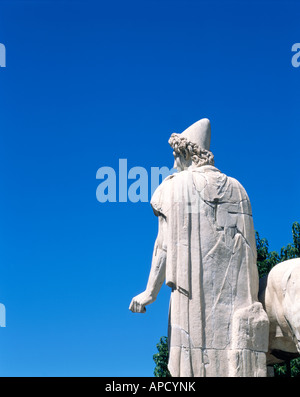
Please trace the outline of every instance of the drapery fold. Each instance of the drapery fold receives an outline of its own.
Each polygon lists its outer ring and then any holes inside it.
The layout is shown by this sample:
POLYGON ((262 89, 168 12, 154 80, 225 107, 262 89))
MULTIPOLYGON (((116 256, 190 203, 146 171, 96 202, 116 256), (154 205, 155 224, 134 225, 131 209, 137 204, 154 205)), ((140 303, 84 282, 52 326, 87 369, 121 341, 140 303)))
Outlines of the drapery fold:
MULTIPOLYGON (((172 288, 169 317, 169 366, 172 376, 229 376, 239 371, 233 367, 232 353, 239 354, 239 336, 232 333, 232 323, 238 323, 237 313, 242 317, 257 302, 258 284, 258 274, 256 264, 256 247, 251 208, 247 194, 238 181, 223 174, 214 166, 205 166, 184 171, 166 178, 154 193, 151 202, 155 214, 165 216, 167 223, 167 241, 166 284, 172 288), (218 360, 229 361, 230 365, 222 365, 218 360)), ((267 344, 264 339, 258 350, 262 355, 258 360, 256 356, 247 355, 247 360, 251 357, 261 364, 257 373, 264 373, 264 352, 267 344)), ((248 326, 240 327, 238 332, 246 337, 248 332, 255 332, 255 321, 248 326)), ((264 318, 264 311, 259 314, 264 318)))

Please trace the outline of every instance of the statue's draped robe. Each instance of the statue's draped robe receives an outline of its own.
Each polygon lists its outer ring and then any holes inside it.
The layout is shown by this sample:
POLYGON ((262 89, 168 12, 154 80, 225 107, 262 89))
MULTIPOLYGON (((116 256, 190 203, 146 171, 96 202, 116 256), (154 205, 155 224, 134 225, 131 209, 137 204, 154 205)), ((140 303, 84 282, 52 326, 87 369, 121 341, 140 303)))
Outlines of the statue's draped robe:
POLYGON ((187 170, 167 177, 155 191, 151 200, 151 204, 156 215, 164 216, 167 223, 167 243, 166 284, 172 288, 169 317, 169 370, 173 376, 266 376, 265 353, 268 342, 268 318, 257 300, 258 288, 258 275, 256 263, 256 246, 250 202, 244 189, 235 179, 228 177, 212 166, 204 166, 187 170))

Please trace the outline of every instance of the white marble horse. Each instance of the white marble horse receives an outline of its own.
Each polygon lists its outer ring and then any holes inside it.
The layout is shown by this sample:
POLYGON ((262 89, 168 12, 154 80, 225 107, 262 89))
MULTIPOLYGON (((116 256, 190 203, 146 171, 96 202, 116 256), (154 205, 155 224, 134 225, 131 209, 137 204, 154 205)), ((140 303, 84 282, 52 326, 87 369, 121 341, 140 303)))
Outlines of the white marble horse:
POLYGON ((269 334, 269 350, 267 354, 267 365, 271 366, 275 364, 284 362, 300 356, 300 258, 296 258, 279 263, 273 267, 267 276, 263 277, 260 281, 259 298, 269 318, 270 323, 269 334))

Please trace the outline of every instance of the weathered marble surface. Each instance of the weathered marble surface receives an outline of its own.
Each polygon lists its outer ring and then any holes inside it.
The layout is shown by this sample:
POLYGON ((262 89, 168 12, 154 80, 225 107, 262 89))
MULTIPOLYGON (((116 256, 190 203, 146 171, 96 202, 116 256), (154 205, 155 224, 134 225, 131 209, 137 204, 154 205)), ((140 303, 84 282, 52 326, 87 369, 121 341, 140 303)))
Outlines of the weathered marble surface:
POLYGON ((178 172, 166 178, 154 193, 151 202, 152 207, 159 220, 159 230, 154 249, 151 269, 146 290, 131 301, 130 308, 133 312, 145 312, 145 306, 154 301, 163 282, 172 288, 169 318, 169 370, 173 376, 266 376, 266 352, 268 348, 269 321, 262 305, 258 300, 258 275, 256 263, 256 247, 251 207, 247 193, 238 181, 225 175, 214 166, 214 157, 210 150, 211 125, 208 119, 202 119, 180 134, 172 134, 169 142, 172 147, 178 172))
POLYGON ((270 323, 269 332, 269 348, 267 356, 267 364, 271 365, 295 358, 300 355, 300 257, 282 262, 273 267, 268 275, 260 280, 259 297, 269 318, 270 323))

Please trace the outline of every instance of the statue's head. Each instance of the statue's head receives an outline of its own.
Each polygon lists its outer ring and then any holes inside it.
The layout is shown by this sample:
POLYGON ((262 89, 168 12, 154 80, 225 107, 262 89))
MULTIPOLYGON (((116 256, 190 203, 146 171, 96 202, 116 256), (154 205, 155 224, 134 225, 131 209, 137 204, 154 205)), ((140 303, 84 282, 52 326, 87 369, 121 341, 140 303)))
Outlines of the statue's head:
POLYGON ((214 157, 210 149, 211 130, 210 125, 210 121, 207 119, 201 119, 192 125, 180 134, 173 133, 168 141, 173 150, 173 154, 175 159, 174 166, 179 172, 188 168, 192 165, 197 167, 205 165, 214 165, 214 157))

